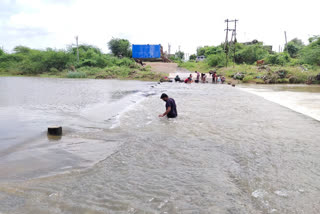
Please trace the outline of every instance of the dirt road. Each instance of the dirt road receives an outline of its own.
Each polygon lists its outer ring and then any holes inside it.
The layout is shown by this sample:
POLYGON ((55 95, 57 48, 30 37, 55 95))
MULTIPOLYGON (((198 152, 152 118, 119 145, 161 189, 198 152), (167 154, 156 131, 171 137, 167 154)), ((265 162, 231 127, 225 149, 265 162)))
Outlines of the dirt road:
POLYGON ((173 80, 175 76, 178 75, 183 79, 187 78, 191 72, 186 69, 178 67, 178 64, 176 63, 172 63, 154 62, 145 62, 146 64, 151 66, 151 70, 155 72, 167 73, 169 78, 173 80))
POLYGON ((154 62, 146 62, 145 61, 146 65, 150 65, 151 66, 151 70, 155 72, 168 73, 168 74, 170 73, 174 73, 178 71, 178 67, 177 63, 170 63, 154 62))

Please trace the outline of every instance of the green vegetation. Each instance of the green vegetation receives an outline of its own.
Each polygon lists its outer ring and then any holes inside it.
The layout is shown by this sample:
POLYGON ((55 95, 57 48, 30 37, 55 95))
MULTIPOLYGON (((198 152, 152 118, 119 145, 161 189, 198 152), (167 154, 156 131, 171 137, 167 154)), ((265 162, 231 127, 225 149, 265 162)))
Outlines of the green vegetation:
POLYGON ((186 62, 179 62, 179 66, 187 69, 191 71, 198 71, 203 73, 207 73, 211 70, 216 70, 218 74, 223 75, 227 78, 227 81, 239 81, 245 83, 295 83, 320 84, 320 36, 315 36, 309 39, 310 44, 304 45, 301 40, 296 38, 290 41, 285 48, 285 51, 281 53, 276 53, 271 50, 270 46, 264 46, 262 43, 255 40, 249 44, 244 44, 236 43, 235 59, 233 59, 233 51, 231 48, 227 58, 224 51, 224 45, 200 47, 197 50, 197 55, 203 55, 207 58, 201 62, 195 62, 194 58, 193 58, 186 62), (256 65, 257 60, 263 60, 263 65, 256 65), (233 67, 233 60, 236 62, 233 67), (225 67, 228 62, 229 67, 225 67))
POLYGON ((190 54, 189 60, 196 60, 197 56, 196 54, 192 54, 191 56, 190 54))
POLYGON ((184 57, 185 53, 184 55, 184 52, 180 51, 178 51, 175 53, 175 57, 176 59, 181 61, 184 57))
POLYGON ((115 56, 122 57, 130 57, 132 56, 132 52, 130 48, 130 42, 128 40, 124 39, 113 38, 108 42, 108 46, 109 48, 115 56))
POLYGON ((18 46, 14 48, 13 53, 7 53, 0 48, 0 76, 17 76, 22 75, 48 77, 77 78, 95 78, 108 79, 112 78, 125 79, 150 80, 159 80, 164 74, 152 73, 150 67, 143 67, 135 63, 131 56, 130 44, 128 40, 118 39, 113 39, 108 43, 111 50, 114 54, 103 54, 100 49, 91 45, 79 45, 79 61, 77 61, 77 48, 73 47, 70 47, 65 50, 56 50, 49 48, 45 50, 37 50, 22 46, 18 46), (117 57, 121 55, 129 57, 117 57))

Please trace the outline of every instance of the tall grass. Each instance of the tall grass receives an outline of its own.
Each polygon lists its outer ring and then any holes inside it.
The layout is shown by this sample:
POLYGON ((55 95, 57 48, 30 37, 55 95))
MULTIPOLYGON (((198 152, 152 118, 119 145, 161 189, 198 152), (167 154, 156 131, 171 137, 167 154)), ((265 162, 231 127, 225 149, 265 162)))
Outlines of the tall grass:
POLYGON ((82 72, 73 72, 69 71, 66 76, 68 78, 86 78, 87 77, 86 73, 82 72))

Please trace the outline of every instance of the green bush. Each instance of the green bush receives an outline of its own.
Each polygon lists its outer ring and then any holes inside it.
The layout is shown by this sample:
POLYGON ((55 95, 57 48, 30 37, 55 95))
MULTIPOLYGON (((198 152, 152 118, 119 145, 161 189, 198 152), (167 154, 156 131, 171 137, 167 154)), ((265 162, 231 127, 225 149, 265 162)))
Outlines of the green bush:
POLYGON ((5 55, 5 53, 3 49, 1 47, 0 50, 0 57, 4 55, 5 55))
POLYGON ((290 56, 290 57, 295 58, 298 56, 298 53, 304 46, 303 42, 299 39, 296 38, 292 40, 286 45, 284 50, 288 52, 290 56))
POLYGON ((104 69, 103 68, 95 67, 91 67, 87 66, 89 67, 82 67, 76 70, 79 72, 86 73, 87 76, 92 76, 98 74, 100 72, 104 71, 104 69))
POLYGON ((286 52, 282 52, 284 53, 279 53, 268 55, 266 59, 266 63, 268 64, 283 65, 281 66, 285 65, 290 62, 291 59, 289 54, 286 52))
POLYGON ((196 54, 193 54, 189 56, 189 60, 196 60, 197 57, 196 54))
POLYGON ((301 62, 304 64, 316 65, 320 65, 320 37, 314 41, 307 46, 302 49, 300 53, 301 55, 301 62))
POLYGON ((71 71, 68 72, 66 77, 69 78, 86 78, 87 77, 86 73, 82 72, 69 72, 71 71))
POLYGON ((263 59, 268 56, 269 52, 260 44, 254 44, 256 45, 251 45, 243 46, 243 48, 237 51, 235 57, 236 64, 237 63, 241 63, 252 64, 259 60, 263 59))
POLYGON ((242 81, 245 83, 249 83, 249 82, 253 81, 254 77, 253 79, 253 76, 247 75, 249 76, 245 76, 242 81))
POLYGON ((56 74, 60 71, 58 69, 54 68, 50 68, 50 70, 49 70, 51 74, 56 74))
POLYGON ((224 67, 226 64, 226 58, 225 54, 221 53, 220 54, 210 55, 208 56, 206 60, 210 66, 215 67, 224 67))
POLYGON ((283 79, 278 79, 277 78, 276 83, 283 84, 288 84, 289 83, 289 79, 285 78, 283 79))
POLYGON ((118 59, 115 63, 116 65, 121 66, 128 66, 135 65, 135 63, 132 59, 126 58, 120 58, 122 59, 118 59))

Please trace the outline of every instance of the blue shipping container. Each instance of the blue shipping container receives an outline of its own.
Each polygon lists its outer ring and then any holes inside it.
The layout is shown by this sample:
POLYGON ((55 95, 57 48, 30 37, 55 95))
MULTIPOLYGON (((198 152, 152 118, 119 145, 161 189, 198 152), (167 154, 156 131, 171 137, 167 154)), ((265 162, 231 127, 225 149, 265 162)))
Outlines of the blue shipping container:
POLYGON ((160 45, 134 45, 133 43, 132 48, 132 57, 135 58, 160 58, 161 56, 161 49, 160 45))

